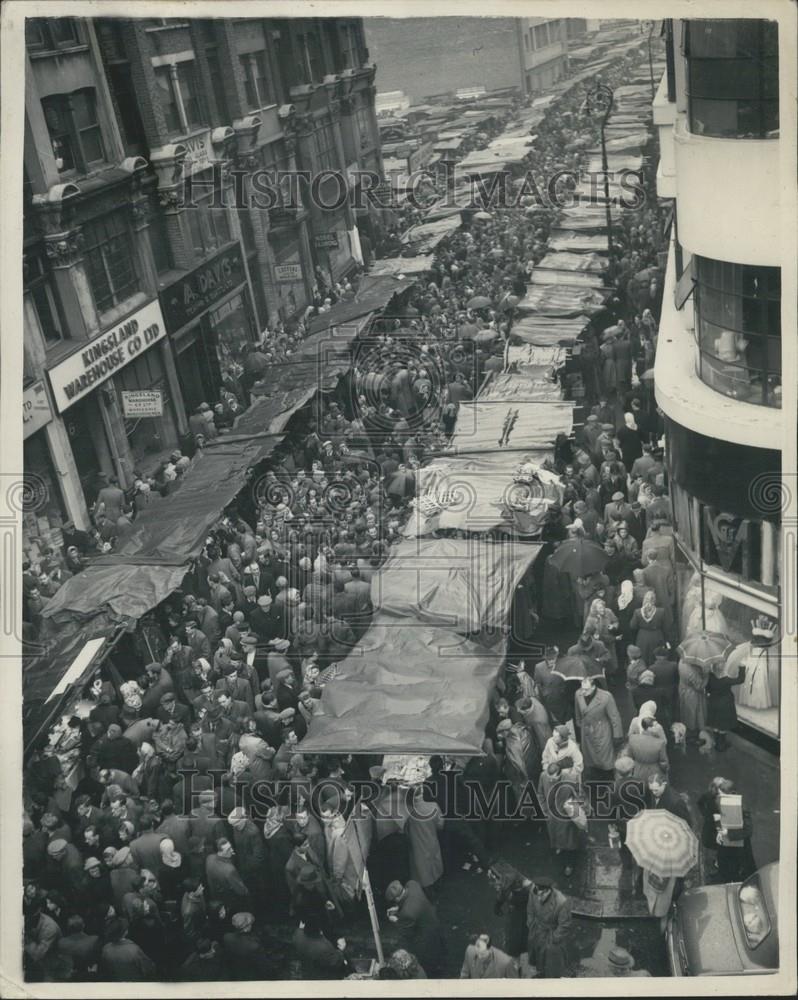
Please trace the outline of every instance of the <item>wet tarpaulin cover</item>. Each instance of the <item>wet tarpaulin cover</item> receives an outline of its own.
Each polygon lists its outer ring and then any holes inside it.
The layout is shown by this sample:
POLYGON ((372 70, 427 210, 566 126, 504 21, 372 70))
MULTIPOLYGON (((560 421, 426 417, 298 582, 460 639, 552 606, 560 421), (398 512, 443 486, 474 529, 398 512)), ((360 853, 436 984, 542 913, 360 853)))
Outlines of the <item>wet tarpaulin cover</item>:
POLYGON ((539 482, 532 487, 515 481, 522 460, 530 460, 539 467, 551 452, 530 451, 522 454, 517 453, 444 459, 437 459, 417 473, 417 497, 404 531, 406 537, 426 536, 440 529, 454 529, 471 532, 485 532, 501 527, 509 533, 535 534, 539 529, 537 505, 528 506, 529 499, 562 502, 562 489, 556 476, 543 470, 539 471, 539 482))
POLYGON ((539 270, 572 271, 595 273, 604 273, 608 267, 608 262, 606 258, 594 253, 588 253, 550 252, 535 267, 533 274, 539 270))
POLYGON ((167 598, 172 592, 180 587, 187 570, 186 564, 176 566, 139 564, 121 565, 109 556, 109 564, 89 566, 79 575, 70 579, 51 599, 44 610, 44 617, 58 619, 66 612, 71 617, 82 615, 92 616, 103 604, 114 614, 120 617, 140 618, 167 598))
POLYGON ((507 542, 495 543, 476 536, 466 538, 406 539, 400 542, 372 580, 372 603, 384 613, 402 617, 413 616, 420 621, 466 635, 500 630, 507 622, 516 586, 540 550, 540 545, 507 542))
MULTIPOLYGON (((581 204, 563 210, 558 221, 559 229, 554 231, 553 235, 565 231, 602 230, 606 231, 606 212, 603 206, 599 208, 592 205, 581 204)), ((550 242, 549 250, 557 249, 552 247, 550 242)), ((606 239, 603 247, 606 252, 606 239)), ((617 225, 617 220, 613 223, 617 225)))
POLYGON ((607 252, 606 223, 602 233, 591 234, 563 229, 553 230, 549 242, 549 249, 556 251, 564 251, 607 252))
POLYGON ((370 275, 374 276, 385 275, 405 275, 425 273, 431 270, 434 259, 432 254, 413 257, 404 257, 387 258, 375 261, 370 267, 370 275))
POLYGON ((515 372, 493 373, 481 390, 478 397, 480 401, 498 400, 545 401, 561 401, 562 395, 559 383, 551 377, 551 368, 535 366, 531 371, 527 370, 515 372))
POLYGON ((532 315, 522 317, 514 322, 511 331, 511 336, 528 344, 538 346, 555 346, 563 342, 572 344, 589 324, 590 318, 584 315, 568 318, 557 318, 532 315))
POLYGON ((394 296, 400 294, 413 285, 412 280, 402 280, 390 275, 381 275, 370 281, 362 278, 358 291, 353 300, 343 300, 337 303, 326 313, 312 318, 307 326, 312 335, 343 324, 352 324, 356 321, 385 308, 394 296))
POLYGON ((530 285, 560 285, 577 286, 585 288, 602 288, 604 285, 602 276, 588 271, 561 270, 536 267, 533 271, 530 280, 530 285))
POLYGON ((357 650, 339 664, 339 675, 325 686, 321 701, 322 714, 312 717, 308 734, 298 747, 303 753, 446 754, 481 755, 485 727, 489 714, 489 696, 502 662, 506 644, 501 640, 489 649, 441 626, 430 626, 414 619, 378 615, 357 650))
POLYGON ((456 427, 451 442, 454 454, 498 451, 503 448, 516 449, 547 449, 553 446, 558 433, 570 434, 573 426, 573 404, 566 402, 530 402, 520 398, 508 400, 461 402, 459 409, 456 427))
POLYGON ((401 238, 402 243, 413 248, 420 254, 425 254, 431 252, 445 238, 461 226, 459 215, 446 218, 442 218, 411 227, 401 238))
POLYGON ((583 288, 571 285, 533 285, 528 288, 525 296, 517 306, 518 311, 522 313, 533 313, 549 317, 573 317, 581 314, 594 315, 602 311, 606 301, 611 296, 611 290, 607 289, 583 288))
POLYGON ((530 367, 536 372, 540 370, 550 371, 563 365, 567 359, 567 350, 561 346, 549 347, 541 347, 529 344, 511 345, 507 347, 507 359, 509 364, 517 366, 519 371, 526 374, 525 369, 530 367))

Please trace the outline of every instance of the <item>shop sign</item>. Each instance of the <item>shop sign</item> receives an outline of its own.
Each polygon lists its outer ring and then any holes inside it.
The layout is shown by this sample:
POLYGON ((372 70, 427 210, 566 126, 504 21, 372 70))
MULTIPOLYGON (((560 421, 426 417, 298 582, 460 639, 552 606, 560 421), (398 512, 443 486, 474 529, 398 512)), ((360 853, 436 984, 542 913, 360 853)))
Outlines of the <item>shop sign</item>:
POLYGON ((302 280, 302 269, 300 264, 280 264, 275 266, 275 276, 277 281, 282 282, 297 282, 302 280))
POLYGON ((314 235, 314 246, 318 249, 337 249, 339 246, 339 237, 337 231, 314 235))
POLYGON ((181 144, 187 148, 187 154, 183 164, 183 178, 187 177, 212 167, 214 162, 210 128, 209 129, 180 140, 181 144))
POLYGON ((202 264, 161 292, 160 299, 167 328, 172 334, 189 323, 245 281, 245 271, 239 242, 219 252, 211 261, 202 264))
POLYGON ((98 385, 132 361, 151 346, 165 336, 166 330, 159 300, 153 300, 109 330, 105 331, 82 346, 48 371, 48 375, 57 409, 61 413, 93 390, 98 385))
POLYGON ((746 546, 748 535, 748 520, 732 514, 717 511, 708 507, 704 507, 704 520, 714 549, 714 553, 710 550, 703 553, 708 562, 717 563, 727 572, 732 571, 734 565, 741 546, 746 546))
POLYGON ((163 395, 162 390, 123 390, 121 394, 123 407, 123 414, 125 418, 134 418, 159 417, 163 416, 163 395))
POLYGON ((25 439, 42 428, 52 419, 52 413, 43 380, 38 380, 23 391, 23 435, 25 439))

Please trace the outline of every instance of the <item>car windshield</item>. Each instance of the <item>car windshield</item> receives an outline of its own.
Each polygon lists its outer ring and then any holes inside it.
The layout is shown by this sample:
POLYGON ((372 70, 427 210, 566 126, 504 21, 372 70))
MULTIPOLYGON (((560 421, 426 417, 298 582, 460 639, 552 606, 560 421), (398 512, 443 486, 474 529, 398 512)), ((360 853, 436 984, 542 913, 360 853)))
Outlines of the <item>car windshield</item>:
POLYGON ((758 873, 741 885, 739 892, 739 900, 745 934, 750 948, 755 949, 770 934, 771 926, 764 895, 761 888, 758 873))

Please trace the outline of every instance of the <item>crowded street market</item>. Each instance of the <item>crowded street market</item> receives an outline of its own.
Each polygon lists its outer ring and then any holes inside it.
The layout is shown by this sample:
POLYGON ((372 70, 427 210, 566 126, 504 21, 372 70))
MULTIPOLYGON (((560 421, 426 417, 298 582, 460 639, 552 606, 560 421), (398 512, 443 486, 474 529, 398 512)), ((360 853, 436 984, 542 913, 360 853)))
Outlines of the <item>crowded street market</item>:
MULTIPOLYGON (((652 118, 652 89, 667 68, 661 37, 607 22, 566 75, 540 93, 490 92, 457 100, 430 98, 415 120, 439 118, 437 155, 409 196, 397 199, 395 176, 363 264, 340 279, 318 266, 311 303, 228 356, 217 395, 194 407, 179 448, 124 481, 101 472, 87 530, 65 524, 62 545, 39 549, 24 562, 24 969, 29 981, 152 982, 307 979, 544 978, 686 975, 695 893, 739 883, 740 922, 764 965, 779 966, 769 914, 778 873, 778 831, 764 830, 778 804, 777 772, 743 762, 737 713, 779 703, 774 620, 761 612, 749 642, 702 603, 702 575, 678 559, 664 417, 653 382, 674 203, 657 195, 658 133, 652 118)), ((412 106, 385 119, 400 136, 411 130, 412 106)))

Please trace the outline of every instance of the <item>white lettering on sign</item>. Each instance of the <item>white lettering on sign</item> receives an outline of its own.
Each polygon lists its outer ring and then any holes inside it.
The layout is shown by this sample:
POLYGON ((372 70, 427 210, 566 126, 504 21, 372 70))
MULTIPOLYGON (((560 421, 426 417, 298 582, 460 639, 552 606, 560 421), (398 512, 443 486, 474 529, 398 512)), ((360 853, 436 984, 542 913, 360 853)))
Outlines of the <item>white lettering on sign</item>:
POLYGON ((23 436, 26 438, 46 425, 52 418, 52 413, 43 381, 39 380, 24 390, 23 395, 23 436))
POLYGON ((122 390, 123 414, 125 418, 159 417, 163 415, 163 395, 162 390, 122 390))
POLYGON ((63 412, 98 385, 133 360, 145 350, 165 336, 165 325, 158 300, 153 300, 112 329, 104 332, 86 345, 47 371, 58 411, 63 412))
POLYGON ((183 163, 183 178, 211 167, 213 163, 210 130, 202 132, 181 140, 182 145, 187 148, 187 155, 183 163))
POLYGON ((281 264, 275 266, 275 276, 277 281, 286 282, 302 281, 302 269, 300 264, 281 264))

